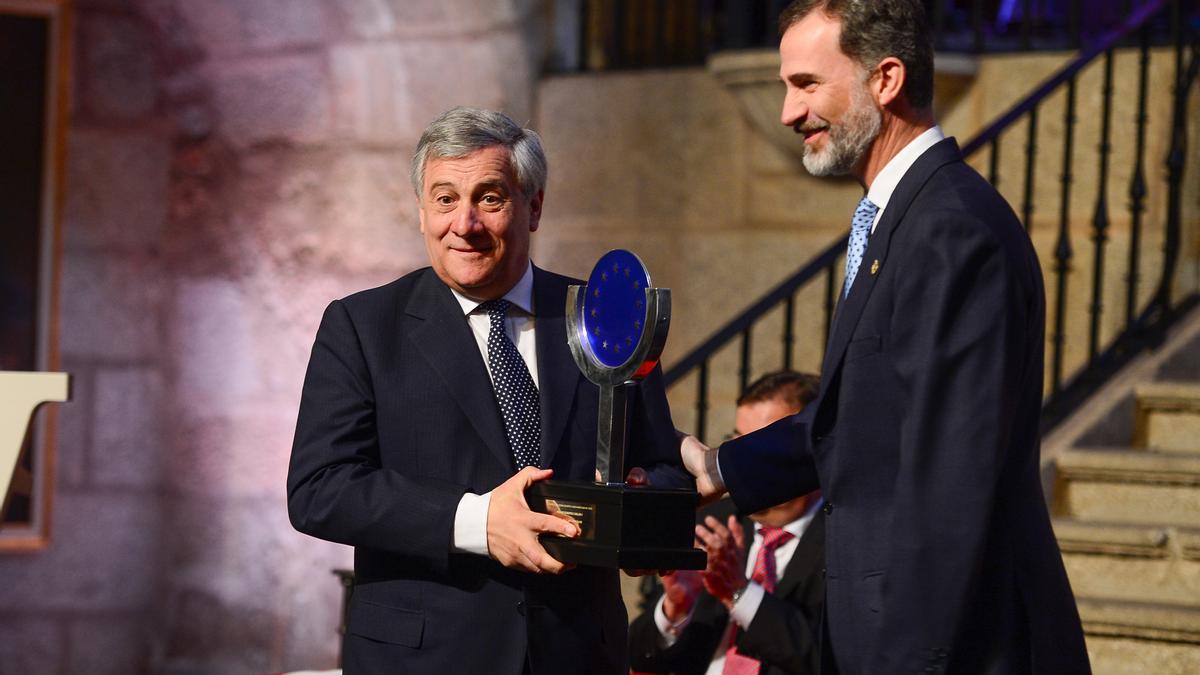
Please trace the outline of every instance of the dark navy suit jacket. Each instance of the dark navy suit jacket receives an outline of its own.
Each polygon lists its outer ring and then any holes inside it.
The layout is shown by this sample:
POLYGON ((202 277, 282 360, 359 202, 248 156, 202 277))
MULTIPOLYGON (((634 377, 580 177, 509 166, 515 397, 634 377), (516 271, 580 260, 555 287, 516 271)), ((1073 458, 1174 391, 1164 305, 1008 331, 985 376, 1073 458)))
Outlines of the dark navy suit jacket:
MULTIPOLYGON (((464 491, 485 494, 513 475, 514 467, 493 388, 474 337, 457 301, 429 267, 382 286, 330 303, 318 330, 304 385, 288 479, 288 507, 293 526, 313 536, 354 546, 356 580, 349 608, 343 658, 347 673, 521 673, 527 661, 532 673, 627 673, 627 619, 615 570, 582 567, 557 575, 526 574, 506 569, 488 557, 451 552, 455 511, 464 491)), ((598 388, 582 376, 568 350, 564 318, 567 286, 574 280, 534 268, 534 295, 541 416, 541 466, 555 469, 554 479, 590 482, 594 479, 598 388)), ((634 409, 628 465, 647 467, 654 485, 685 486, 660 373, 656 370, 642 385, 634 409)))
POLYGON ((1049 521, 1039 474, 1039 420, 1043 379, 1044 292, 1039 264, 1028 237, 1002 197, 963 161, 953 138, 928 149, 901 179, 868 243, 858 276, 835 316, 821 372, 822 392, 802 413, 729 443, 718 456, 723 477, 740 511, 753 512, 820 487, 826 500, 826 607, 824 672, 852 673, 1083 673, 1089 670, 1078 614, 1049 521))

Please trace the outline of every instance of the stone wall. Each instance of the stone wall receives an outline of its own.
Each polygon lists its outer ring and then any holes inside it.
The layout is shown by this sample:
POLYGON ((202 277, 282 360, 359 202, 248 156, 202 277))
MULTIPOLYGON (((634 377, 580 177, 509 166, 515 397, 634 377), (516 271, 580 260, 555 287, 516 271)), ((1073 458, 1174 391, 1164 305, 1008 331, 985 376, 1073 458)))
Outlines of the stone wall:
POLYGON ((332 298, 382 283, 425 263, 406 166, 421 129, 438 113, 457 104, 502 108, 518 119, 531 118, 551 4, 537 0, 492 2, 385 0, 77 0, 72 114, 69 128, 62 268, 62 362, 75 378, 75 400, 61 407, 53 535, 45 551, 0 557, 0 673, 239 673, 334 667, 342 589, 330 569, 350 566, 350 549, 299 535, 287 523, 284 480, 305 364, 322 310, 332 298))

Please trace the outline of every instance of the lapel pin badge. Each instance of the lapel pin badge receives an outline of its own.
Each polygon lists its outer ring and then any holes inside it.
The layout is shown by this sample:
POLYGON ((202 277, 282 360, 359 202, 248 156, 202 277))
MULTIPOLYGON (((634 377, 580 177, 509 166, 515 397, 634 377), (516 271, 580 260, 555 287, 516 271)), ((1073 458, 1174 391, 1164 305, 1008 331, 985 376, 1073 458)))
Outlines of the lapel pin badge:
POLYGON ((872 263, 870 270, 870 274, 873 276, 876 275, 880 267, 880 261, 876 258, 872 263))

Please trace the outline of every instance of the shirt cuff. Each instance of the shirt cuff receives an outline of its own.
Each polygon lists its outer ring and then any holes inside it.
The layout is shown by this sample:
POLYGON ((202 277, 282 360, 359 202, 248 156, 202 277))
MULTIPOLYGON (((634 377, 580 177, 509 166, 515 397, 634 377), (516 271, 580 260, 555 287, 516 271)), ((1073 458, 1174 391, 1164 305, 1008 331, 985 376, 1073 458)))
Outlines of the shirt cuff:
POLYGON ((487 539, 487 518, 490 501, 491 492, 481 495, 466 492, 462 497, 457 507, 455 516, 452 551, 471 553, 485 556, 489 555, 487 539))
POLYGON ((669 648, 674 645, 682 631, 688 626, 692 617, 692 610, 678 622, 673 623, 666 617, 664 609, 665 595, 659 598, 654 611, 654 620, 660 636, 660 647, 669 648))
POLYGON ((748 630, 762 602, 766 590, 756 582, 750 581, 738 600, 730 610, 730 617, 742 630, 748 630))

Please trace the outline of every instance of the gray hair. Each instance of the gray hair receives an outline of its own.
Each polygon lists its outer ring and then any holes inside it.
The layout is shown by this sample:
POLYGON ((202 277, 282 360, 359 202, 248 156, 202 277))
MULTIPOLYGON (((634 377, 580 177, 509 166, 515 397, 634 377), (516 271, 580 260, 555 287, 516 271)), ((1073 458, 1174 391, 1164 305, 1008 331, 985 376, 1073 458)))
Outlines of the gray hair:
POLYGON ((933 93, 933 51, 931 34, 922 3, 918 0, 795 0, 782 11, 779 18, 779 32, 780 36, 814 10, 819 10, 841 22, 840 48, 847 55, 869 71, 887 56, 894 56, 904 63, 907 79, 904 90, 910 104, 916 109, 926 109, 931 105, 933 93))
POLYGON ((520 187, 526 198, 531 198, 544 190, 547 177, 547 164, 540 137, 535 131, 523 128, 506 115, 495 111, 465 107, 456 107, 439 116, 423 132, 413 157, 410 174, 414 191, 419 198, 422 192, 425 167, 430 158, 452 159, 464 157, 484 148, 500 145, 508 149, 510 163, 520 187))

